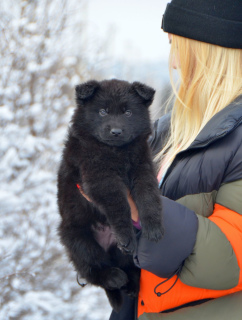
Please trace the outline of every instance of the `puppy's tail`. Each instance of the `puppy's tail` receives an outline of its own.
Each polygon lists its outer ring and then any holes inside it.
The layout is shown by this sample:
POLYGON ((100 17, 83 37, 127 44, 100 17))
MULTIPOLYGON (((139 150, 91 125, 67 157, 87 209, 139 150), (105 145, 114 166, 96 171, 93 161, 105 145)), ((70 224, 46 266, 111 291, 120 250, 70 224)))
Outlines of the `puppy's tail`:
POLYGON ((121 291, 117 289, 118 290, 114 289, 114 290, 105 289, 107 296, 112 307, 116 312, 119 312, 121 308, 123 303, 123 299, 121 291))

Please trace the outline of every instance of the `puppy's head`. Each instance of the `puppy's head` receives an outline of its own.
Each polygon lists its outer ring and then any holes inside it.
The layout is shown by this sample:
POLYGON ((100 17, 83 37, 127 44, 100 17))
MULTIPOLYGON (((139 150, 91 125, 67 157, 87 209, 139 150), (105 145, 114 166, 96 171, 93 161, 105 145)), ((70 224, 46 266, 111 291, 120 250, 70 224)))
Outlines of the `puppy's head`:
POLYGON ((150 132, 150 121, 148 108, 151 104, 154 98, 155 90, 139 82, 129 83, 125 81, 117 80, 113 79, 100 82, 93 80, 77 86, 76 89, 76 99, 77 107, 73 119, 73 124, 75 132, 78 136, 78 130, 87 132, 100 141, 111 146, 121 146, 130 142, 141 135, 148 135, 150 132))

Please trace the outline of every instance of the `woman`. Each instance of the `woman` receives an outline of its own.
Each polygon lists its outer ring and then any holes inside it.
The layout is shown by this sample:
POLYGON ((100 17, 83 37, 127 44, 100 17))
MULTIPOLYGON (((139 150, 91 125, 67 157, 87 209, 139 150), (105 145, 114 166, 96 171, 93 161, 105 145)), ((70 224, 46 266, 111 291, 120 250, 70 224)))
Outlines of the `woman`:
MULTIPOLYGON (((167 319, 242 319, 242 175, 242 2, 238 0, 173 0, 167 6, 163 19, 162 29, 169 34, 171 42, 170 66, 177 69, 180 75, 180 82, 178 93, 173 85, 176 98, 171 115, 164 116, 155 123, 151 146, 160 168, 158 178, 163 201, 165 233, 164 238, 157 243, 150 242, 142 237, 142 231, 137 232, 138 245, 134 260, 141 269, 140 290, 137 307, 132 300, 126 297, 124 305, 119 314, 113 312, 110 319, 129 320, 138 318, 144 320, 167 319), (137 316, 133 315, 136 308, 137 316)), ((133 220, 138 220, 135 204, 130 200, 133 220)))

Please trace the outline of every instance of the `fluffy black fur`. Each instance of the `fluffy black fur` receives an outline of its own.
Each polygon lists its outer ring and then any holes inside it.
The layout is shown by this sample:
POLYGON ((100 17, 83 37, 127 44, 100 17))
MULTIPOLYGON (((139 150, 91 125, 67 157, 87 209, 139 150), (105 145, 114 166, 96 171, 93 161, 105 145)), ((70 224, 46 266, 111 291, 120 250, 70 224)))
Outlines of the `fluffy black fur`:
POLYGON ((153 241, 157 241, 161 238, 163 233, 161 216, 162 208, 154 170, 147 141, 148 136, 151 132, 148 108, 152 103, 155 91, 151 88, 138 82, 130 83, 118 80, 108 80, 100 82, 93 80, 77 86, 76 91, 76 101, 77 105, 68 134, 58 175, 58 201, 59 209, 62 219, 59 228, 60 237, 79 275, 84 278, 90 283, 104 288, 112 306, 116 311, 120 309, 122 303, 121 290, 125 290, 128 294, 136 296, 139 288, 139 273, 133 263, 132 254, 135 249, 136 243, 127 196, 128 190, 137 206, 144 236, 153 241), (77 188, 78 184, 91 201, 87 201, 77 188))

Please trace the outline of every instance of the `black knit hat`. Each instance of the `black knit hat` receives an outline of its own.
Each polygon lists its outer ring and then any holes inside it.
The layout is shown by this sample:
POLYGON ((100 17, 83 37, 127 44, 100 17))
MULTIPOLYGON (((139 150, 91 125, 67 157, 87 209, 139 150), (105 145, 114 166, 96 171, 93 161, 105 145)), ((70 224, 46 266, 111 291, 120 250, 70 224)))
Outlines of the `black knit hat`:
POLYGON ((168 4, 163 16, 162 25, 162 29, 166 32, 201 41, 225 47, 231 48, 242 49, 242 0, 173 0, 168 4))

